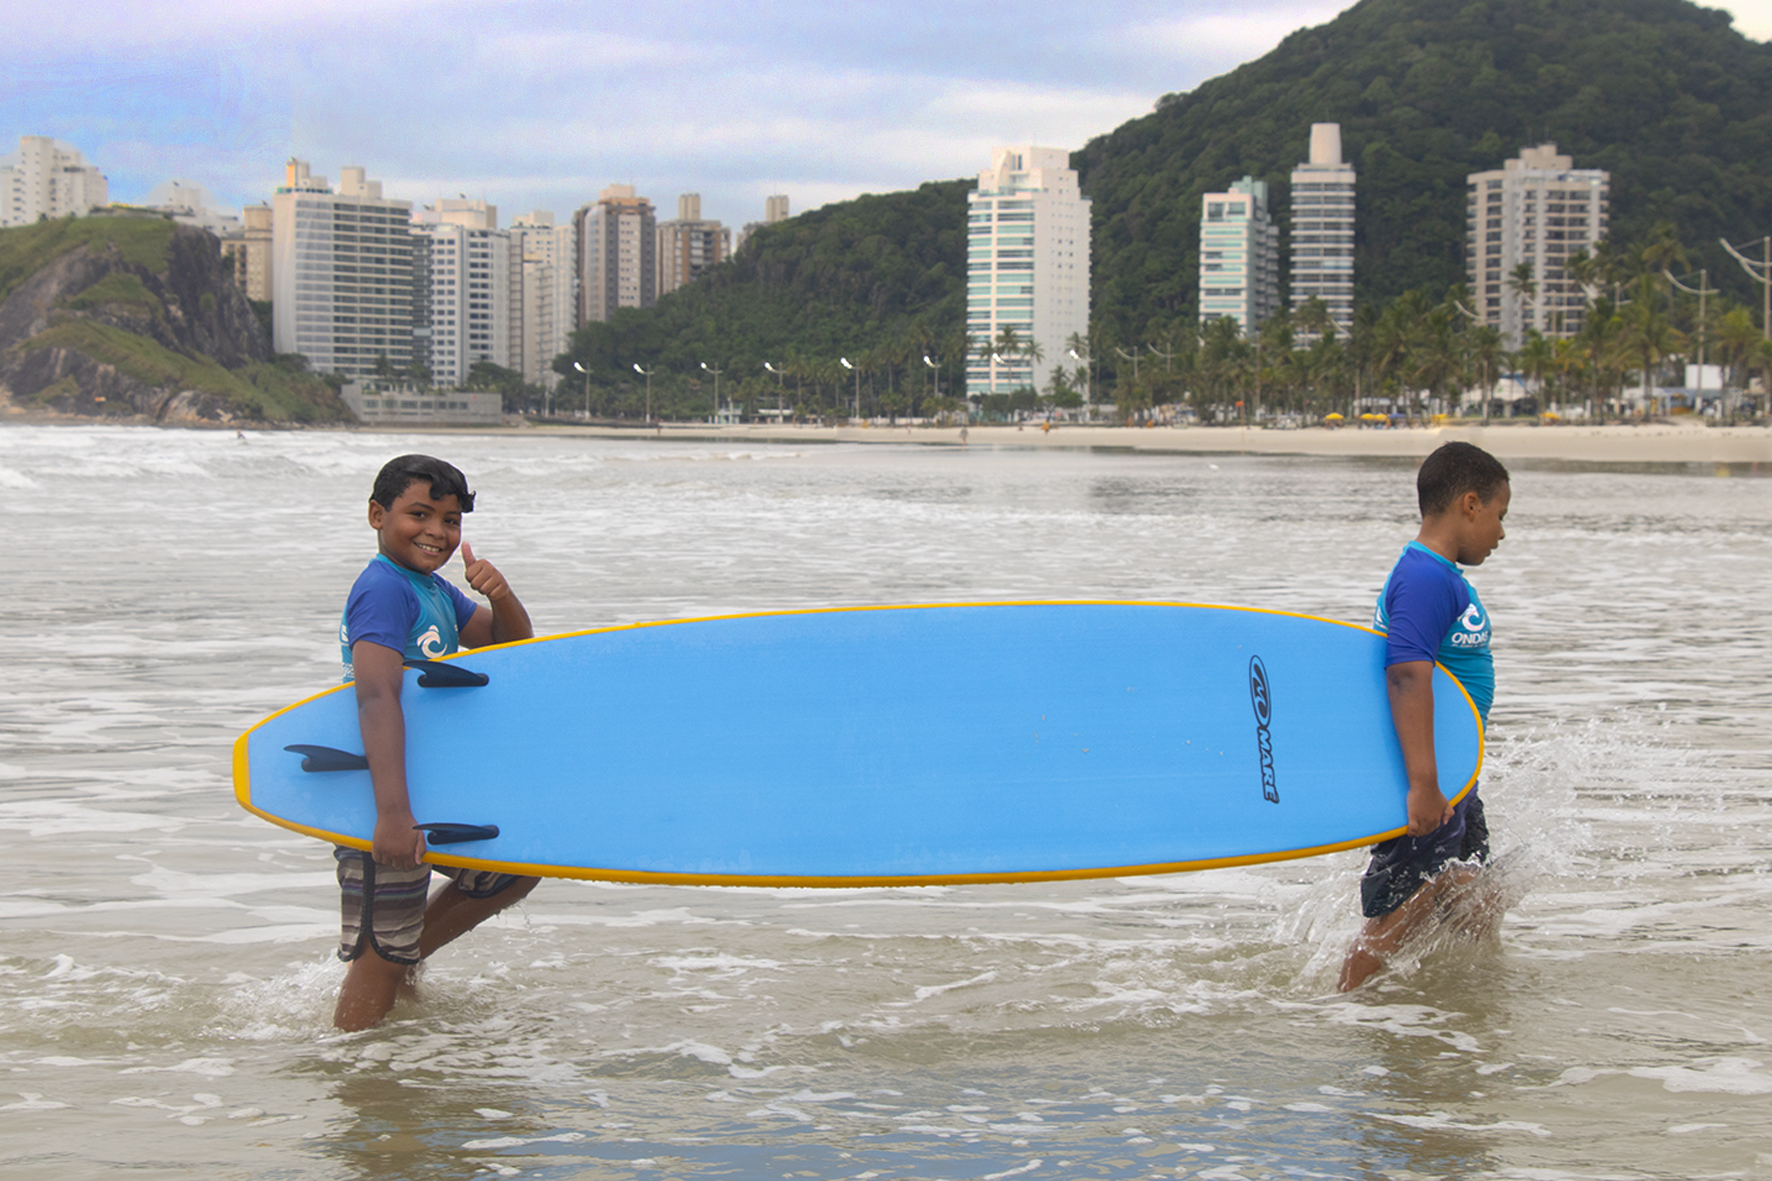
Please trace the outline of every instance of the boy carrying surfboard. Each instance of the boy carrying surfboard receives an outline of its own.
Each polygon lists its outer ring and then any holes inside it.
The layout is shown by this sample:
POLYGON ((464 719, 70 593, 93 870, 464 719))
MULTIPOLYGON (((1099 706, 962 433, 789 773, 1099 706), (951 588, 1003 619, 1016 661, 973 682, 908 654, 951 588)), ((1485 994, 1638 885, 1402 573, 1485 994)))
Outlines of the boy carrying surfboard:
POLYGON ((454 880, 426 900, 432 867, 422 861, 427 843, 413 816, 406 783, 406 729, 400 700, 405 659, 430 660, 467 648, 533 638, 528 614, 497 569, 461 541, 462 517, 475 507, 465 476, 451 464, 425 455, 404 455, 389 461, 376 477, 368 507, 368 524, 378 535, 378 554, 353 585, 340 626, 345 681, 354 681, 361 734, 373 784, 377 814, 371 852, 341 846, 335 849, 343 915, 339 957, 349 963, 333 1017, 336 1027, 349 1031, 367 1028, 388 1014, 410 969, 440 947, 527 895, 539 879, 452 867, 434 867, 454 880), (437 573, 460 547, 465 563, 464 578, 488 603, 476 604, 437 573))
POLYGON ((1505 536, 1504 522, 1512 493, 1507 471, 1492 455, 1466 442, 1443 444, 1422 463, 1416 480, 1422 523, 1416 539, 1407 546, 1388 577, 1375 611, 1375 627, 1386 634, 1387 690, 1407 777, 1407 833, 1376 844, 1360 885, 1365 923, 1342 964, 1338 987, 1342 992, 1356 988, 1382 967, 1434 911, 1447 892, 1474 879, 1489 856, 1488 833, 1476 785, 1454 806, 1439 790, 1436 763, 1432 677, 1436 660, 1461 681, 1485 721, 1494 695, 1490 618, 1459 566, 1480 566, 1505 536))

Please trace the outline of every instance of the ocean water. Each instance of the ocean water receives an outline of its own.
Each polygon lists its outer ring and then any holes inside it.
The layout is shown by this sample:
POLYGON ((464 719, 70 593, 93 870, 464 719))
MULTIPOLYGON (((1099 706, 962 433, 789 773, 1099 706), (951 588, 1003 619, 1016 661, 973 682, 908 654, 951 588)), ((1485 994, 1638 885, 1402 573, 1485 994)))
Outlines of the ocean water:
MULTIPOLYGON (((544 633, 655 618, 828 605, 1076 597, 1225 602, 1365 621, 1389 563, 1414 530, 1411 465, 1387 461, 820 445, 733 450, 650 439, 163 432, 144 428, 0 428, 7 674, 0 682, 0 1175, 39 1178, 1129 1178, 1772 1178, 1772 812, 1767 735, 1772 716, 1772 484, 1740 469, 1517 465, 1509 539, 1474 577, 1495 619, 1499 690, 1484 781, 1508 912, 1494 940, 1436 934, 1366 990, 1338 997, 1333 974, 1355 926, 1360 853, 1187 875, 1034 885, 844 891, 745 890, 544 882, 525 904, 442 952, 385 1025, 354 1036, 332 1031, 337 896, 327 847, 249 817, 231 799, 229 744, 261 716, 337 680, 336 622, 347 586, 373 549, 362 506, 375 468, 402 450, 437 451, 465 468, 481 494, 467 537, 505 572, 544 633)), ((738 701, 785 744, 803 740, 790 702, 738 701)), ((965 728, 965 702, 928 701, 930 728, 965 728)))

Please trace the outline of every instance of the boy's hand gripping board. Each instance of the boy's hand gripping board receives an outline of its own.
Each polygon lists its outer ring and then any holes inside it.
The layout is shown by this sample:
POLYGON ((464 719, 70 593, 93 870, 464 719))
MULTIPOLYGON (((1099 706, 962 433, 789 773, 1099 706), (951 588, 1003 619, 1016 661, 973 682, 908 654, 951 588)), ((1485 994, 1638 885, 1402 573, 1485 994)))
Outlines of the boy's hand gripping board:
MULTIPOLYGON (((1406 778, 1387 700, 1382 635, 1362 627, 1293 614, 1212 606, 1094 602, 888 607, 749 615, 605 629, 466 652, 441 666, 480 673, 486 682, 413 669, 403 685, 409 791, 415 818, 433 828, 428 861, 539 875, 640 882, 772 886, 866 886, 1040 880, 1170 872, 1307 856, 1372 843, 1404 831, 1406 778)), ((368 850, 376 816, 351 686, 338 686, 268 717, 236 741, 233 774, 240 804, 276 824, 332 842, 368 850)), ((1435 667, 1435 743, 1442 790, 1456 800, 1475 783, 1483 755, 1483 724, 1462 685, 1435 667)))

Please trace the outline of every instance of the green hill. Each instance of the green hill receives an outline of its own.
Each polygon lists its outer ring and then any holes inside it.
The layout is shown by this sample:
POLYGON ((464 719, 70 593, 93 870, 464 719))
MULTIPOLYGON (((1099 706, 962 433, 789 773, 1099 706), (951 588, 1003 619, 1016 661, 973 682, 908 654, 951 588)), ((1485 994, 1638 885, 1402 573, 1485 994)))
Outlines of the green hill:
MULTIPOLYGON (((667 375, 655 381, 654 396, 686 412, 696 399, 708 400, 700 381, 683 383, 680 374, 702 375, 703 362, 731 374, 721 389, 767 398, 779 387, 763 368, 765 362, 828 391, 852 378, 837 363, 840 356, 863 365, 869 381, 884 384, 888 371, 900 376, 926 352, 953 358, 943 383, 959 377, 965 305, 965 209, 969 180, 926 183, 916 190, 832 204, 758 230, 737 256, 647 309, 622 309, 605 324, 590 324, 576 334, 572 356, 591 371, 593 384, 606 391, 603 410, 616 409, 611 389, 626 389, 620 407, 629 409, 638 382, 630 367, 637 360, 667 375)), ((569 395, 578 379, 567 358, 555 367, 571 379, 565 387, 569 395)))
MULTIPOLYGON (((1581 166, 1611 171, 1611 240, 1640 244, 1657 221, 1673 222, 1693 261, 1737 299, 1758 306, 1758 290, 1720 250, 1719 236, 1742 244, 1772 230, 1772 48, 1733 32, 1728 15, 1680 0, 1363 0, 1329 23, 1294 33, 1267 55, 1184 94, 1164 95, 1153 112, 1092 141, 1072 157, 1093 206, 1093 314, 1097 330, 1121 341, 1188 332, 1195 323, 1199 197, 1248 173, 1267 180, 1281 227, 1288 221, 1289 172, 1306 153, 1312 122, 1340 122, 1346 156, 1358 169, 1357 300, 1382 307, 1415 287, 1438 293, 1463 278, 1465 178, 1547 139, 1581 166)), ((737 259, 645 311, 630 311, 581 332, 575 353, 604 383, 638 360, 678 374, 725 361, 745 375, 786 355, 825 359, 862 352, 882 358, 896 382, 922 380, 914 350, 932 337, 947 354, 964 321, 964 180, 828 206, 762 231, 737 259)), ((834 391, 842 373, 819 378, 834 391)))
POLYGON ((1772 48, 1734 33, 1728 14, 1679 0, 1362 0, 1332 22, 1294 33, 1268 55, 1184 94, 1164 96, 1156 111, 1091 142, 1073 158, 1094 206, 1094 313, 1098 323, 1124 336, 1194 317, 1200 197, 1248 173, 1268 181, 1279 224, 1286 226, 1290 171, 1306 153, 1312 122, 1340 122, 1345 156, 1358 169, 1356 299, 1383 306, 1411 287, 1440 291, 1463 278, 1465 176, 1496 167, 1523 147, 1550 139, 1579 166, 1611 172, 1611 237, 1618 243, 1642 242, 1655 222, 1671 221, 1699 264, 1744 300, 1758 293, 1715 243, 1724 235, 1739 243, 1772 232, 1772 48))
POLYGON ((221 259, 215 236, 150 214, 124 212, 51 220, 0 230, 0 408, 13 413, 44 413, 171 422, 334 421, 350 417, 331 384, 304 371, 297 358, 273 358, 265 330, 234 282, 232 264, 221 259))

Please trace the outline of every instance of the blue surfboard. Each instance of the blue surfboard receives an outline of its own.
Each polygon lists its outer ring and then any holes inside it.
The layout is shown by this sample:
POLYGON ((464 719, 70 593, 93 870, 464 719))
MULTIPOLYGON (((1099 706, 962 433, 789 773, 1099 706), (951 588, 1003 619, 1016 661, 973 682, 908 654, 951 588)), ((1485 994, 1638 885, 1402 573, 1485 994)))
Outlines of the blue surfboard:
MULTIPOLYGON (((761 614, 618 627, 482 649, 404 675, 409 790, 416 819, 436 825, 428 860, 518 873, 634 882, 827 887, 1041 880, 1171 872, 1306 856, 1372 843, 1404 831, 1406 778, 1386 699, 1383 636, 1367 628, 1294 614, 1203 605, 1090 602, 883 607, 761 614)), ((369 849, 375 814, 351 686, 337 686, 262 720, 235 743, 234 774, 238 802, 267 821, 339 844, 369 849)), ((1441 789, 1454 800, 1474 785, 1483 757, 1482 723, 1467 693, 1444 668, 1435 668, 1435 729, 1441 789)))

